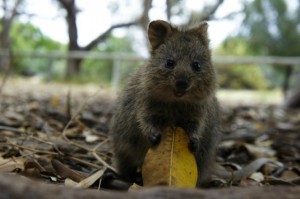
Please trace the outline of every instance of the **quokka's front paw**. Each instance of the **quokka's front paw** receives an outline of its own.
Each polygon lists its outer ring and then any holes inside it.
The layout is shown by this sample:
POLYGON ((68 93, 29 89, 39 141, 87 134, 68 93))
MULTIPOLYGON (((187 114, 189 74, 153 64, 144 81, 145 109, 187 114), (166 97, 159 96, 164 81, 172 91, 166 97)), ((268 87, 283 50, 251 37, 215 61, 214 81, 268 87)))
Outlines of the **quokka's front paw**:
POLYGON ((157 131, 153 131, 149 133, 148 134, 148 139, 151 145, 151 146, 155 146, 159 144, 161 139, 161 132, 157 131))
POLYGON ((198 150, 199 146, 199 144, 200 140, 194 137, 190 137, 189 139, 189 143, 188 148, 189 146, 190 151, 195 152, 198 150))

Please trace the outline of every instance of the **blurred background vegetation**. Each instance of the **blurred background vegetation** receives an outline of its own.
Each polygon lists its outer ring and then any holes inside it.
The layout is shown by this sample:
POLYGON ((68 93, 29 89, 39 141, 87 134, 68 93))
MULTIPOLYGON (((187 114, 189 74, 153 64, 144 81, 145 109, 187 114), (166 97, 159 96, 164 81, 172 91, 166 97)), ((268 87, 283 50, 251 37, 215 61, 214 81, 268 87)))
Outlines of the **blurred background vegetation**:
MULTIPOLYGON (((271 56, 291 58, 295 56, 299 60, 300 50, 298 44, 300 40, 300 2, 295 0, 243 0, 239 1, 219 0, 210 1, 166 0, 162 1, 156 0, 128 0, 124 1, 110 0, 105 3, 96 3, 92 1, 85 3, 93 7, 102 6, 99 10, 104 9, 111 15, 97 18, 92 17, 87 21, 81 23, 89 24, 90 27, 104 26, 103 30, 83 44, 79 39, 83 28, 79 24, 79 17, 86 11, 83 7, 84 0, 47 0, 55 11, 49 18, 53 21, 64 20, 65 29, 53 27, 57 34, 66 34, 67 41, 58 41, 33 21, 44 17, 34 10, 42 7, 46 0, 38 2, 41 6, 37 7, 37 0, 1 0, 0 49, 0 73, 5 80, 8 75, 14 76, 39 77, 43 80, 52 81, 69 81, 77 83, 93 82, 99 84, 110 85, 116 74, 118 78, 118 86, 123 84, 126 77, 140 66, 148 56, 147 49, 146 30, 149 22, 158 18, 170 21, 177 25, 186 26, 195 25, 201 21, 208 21, 211 27, 219 27, 211 30, 211 40, 220 37, 221 41, 212 47, 213 57, 223 56, 238 57, 249 56, 253 57, 253 63, 241 64, 234 61, 230 64, 217 61, 216 65, 219 75, 219 84, 222 89, 231 89, 264 90, 281 89, 286 96, 289 89, 297 87, 300 78, 299 61, 293 64, 285 64, 273 62, 273 65, 254 62, 254 58, 264 56, 267 60, 271 56), (88 53, 108 55, 106 59, 86 56, 88 53), (68 52, 86 53, 79 56, 68 57, 68 52), (234 24, 239 24, 237 29, 227 28, 227 24, 234 24), (134 55, 136 58, 120 59, 120 57, 130 57, 134 55)), ((293 92, 299 91, 299 86, 293 92)), ((48 8, 43 8, 45 13, 48 8)))

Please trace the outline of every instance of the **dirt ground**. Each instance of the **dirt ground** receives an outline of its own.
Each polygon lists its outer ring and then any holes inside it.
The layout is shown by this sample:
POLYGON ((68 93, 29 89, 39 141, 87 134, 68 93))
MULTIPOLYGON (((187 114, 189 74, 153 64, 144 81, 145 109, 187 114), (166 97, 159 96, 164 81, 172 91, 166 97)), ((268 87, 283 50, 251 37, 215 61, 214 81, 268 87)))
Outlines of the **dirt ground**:
MULTIPOLYGON (((42 181, 47 184, 75 186, 87 189, 99 189, 99 179, 103 168, 110 168, 111 164, 112 154, 108 136, 109 124, 112 114, 114 101, 116 94, 112 94, 107 88, 103 88, 93 85, 86 85, 82 86, 76 85, 71 86, 60 84, 47 84, 34 80, 9 80, 3 90, 0 97, 0 173, 12 174, 25 177, 38 182, 42 181), (90 176, 94 177, 87 182, 79 183, 90 176)), ((221 187, 225 188, 234 187, 271 187, 281 185, 294 187, 300 184, 300 110, 287 111, 280 107, 282 98, 279 92, 254 94, 250 92, 226 92, 222 91, 217 94, 221 102, 223 126, 223 138, 219 147, 217 161, 226 169, 235 170, 249 166, 250 169, 240 181, 234 182, 224 179, 217 178, 212 181, 212 187, 221 187)))

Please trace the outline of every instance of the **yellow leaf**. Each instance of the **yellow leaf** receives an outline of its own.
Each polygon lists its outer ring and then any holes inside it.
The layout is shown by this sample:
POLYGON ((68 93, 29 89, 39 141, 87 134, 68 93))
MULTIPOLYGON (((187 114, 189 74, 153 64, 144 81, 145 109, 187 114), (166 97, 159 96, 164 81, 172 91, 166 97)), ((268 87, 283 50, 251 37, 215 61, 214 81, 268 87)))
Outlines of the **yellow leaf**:
POLYGON ((142 174, 144 186, 166 185, 171 186, 182 187, 187 188, 191 188, 196 186, 198 175, 197 166, 194 154, 189 150, 188 145, 189 140, 187 135, 182 128, 177 128, 174 130, 170 128, 166 128, 163 133, 161 141, 159 145, 155 147, 149 149, 146 155, 143 165, 142 170, 142 174))
POLYGON ((52 96, 50 102, 51 106, 54 107, 58 106, 60 103, 60 98, 57 96, 52 96))

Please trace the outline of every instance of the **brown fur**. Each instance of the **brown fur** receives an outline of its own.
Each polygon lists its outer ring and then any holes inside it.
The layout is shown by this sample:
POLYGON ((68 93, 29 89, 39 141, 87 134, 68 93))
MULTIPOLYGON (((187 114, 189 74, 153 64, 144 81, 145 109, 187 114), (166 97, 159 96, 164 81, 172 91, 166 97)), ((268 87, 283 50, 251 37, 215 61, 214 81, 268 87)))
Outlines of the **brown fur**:
POLYGON ((131 78, 119 96, 111 126, 111 135, 113 143, 115 165, 120 175, 125 179, 134 182, 137 169, 141 167, 146 153, 150 147, 159 143, 161 134, 164 128, 168 126, 174 127, 179 126, 185 130, 190 139, 189 147, 195 154, 199 172, 198 185, 206 181, 212 167, 214 160, 216 148, 219 138, 219 108, 218 103, 215 97, 216 84, 216 75, 215 70, 211 62, 211 56, 209 48, 209 41, 207 35, 207 23, 202 23, 194 28, 186 30, 181 30, 162 20, 150 22, 148 30, 148 35, 151 47, 151 57, 145 66, 140 68, 131 78))

